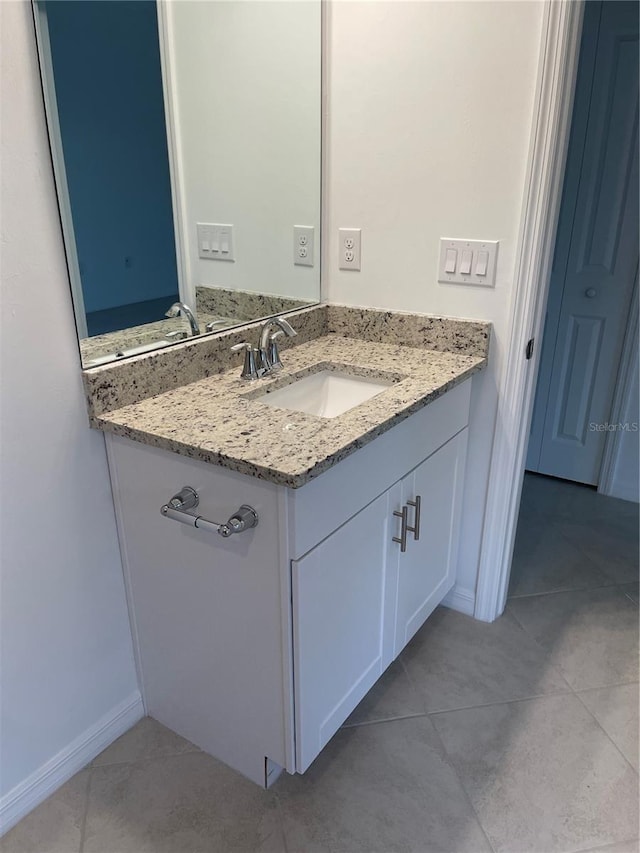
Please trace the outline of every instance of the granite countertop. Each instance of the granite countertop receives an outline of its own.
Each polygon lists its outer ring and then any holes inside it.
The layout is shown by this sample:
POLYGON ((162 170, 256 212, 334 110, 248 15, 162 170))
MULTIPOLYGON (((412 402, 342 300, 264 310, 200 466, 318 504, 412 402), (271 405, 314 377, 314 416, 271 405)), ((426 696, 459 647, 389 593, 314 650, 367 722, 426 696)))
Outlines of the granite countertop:
MULTIPOLYGON (((170 345, 173 341, 165 339, 168 332, 183 331, 190 337, 189 323, 182 317, 175 318, 164 318, 157 321, 127 328, 121 330, 80 339, 80 348, 82 360, 85 368, 96 366, 96 362, 106 359, 112 360, 116 358, 116 353, 149 344, 158 347, 170 345)), ((223 328, 237 325, 243 321, 236 318, 202 312, 198 316, 199 323, 203 330, 208 322, 218 322, 220 326, 219 331, 223 328)))
POLYGON ((487 365, 486 355, 467 354, 370 341, 329 333, 283 352, 284 369, 273 377, 251 382, 240 379, 240 360, 235 368, 95 416, 93 424, 102 430, 292 488, 300 487, 487 365), (266 405, 255 397, 290 383, 294 379, 321 369, 339 370, 356 375, 386 378, 394 383, 373 398, 331 419, 266 405))

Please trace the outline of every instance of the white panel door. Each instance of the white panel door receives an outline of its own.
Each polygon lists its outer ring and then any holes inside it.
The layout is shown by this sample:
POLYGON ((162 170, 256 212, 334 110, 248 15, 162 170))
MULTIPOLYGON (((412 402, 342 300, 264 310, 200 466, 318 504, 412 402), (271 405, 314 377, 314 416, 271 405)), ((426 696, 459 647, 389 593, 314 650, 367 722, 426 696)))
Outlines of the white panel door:
POLYGON ((385 649, 385 636, 393 635, 384 625, 394 610, 394 603, 387 600, 395 586, 387 580, 388 555, 393 560, 396 547, 391 541, 394 503, 399 505, 400 489, 398 484, 364 509, 301 559, 292 562, 296 751, 296 770, 303 773, 385 669, 392 652, 385 649))
POLYGON ((594 485, 598 482, 606 432, 593 427, 608 422, 638 258, 638 5, 634 2, 586 3, 585 24, 567 169, 561 209, 527 467, 535 471, 594 485))
POLYGON ((398 565, 397 609, 394 656, 398 655, 455 583, 462 493, 468 432, 466 428, 425 461, 402 481, 402 503, 409 506, 409 525, 418 532, 409 532, 406 552, 400 554, 398 565), (416 503, 420 497, 420 509, 409 502, 416 503))

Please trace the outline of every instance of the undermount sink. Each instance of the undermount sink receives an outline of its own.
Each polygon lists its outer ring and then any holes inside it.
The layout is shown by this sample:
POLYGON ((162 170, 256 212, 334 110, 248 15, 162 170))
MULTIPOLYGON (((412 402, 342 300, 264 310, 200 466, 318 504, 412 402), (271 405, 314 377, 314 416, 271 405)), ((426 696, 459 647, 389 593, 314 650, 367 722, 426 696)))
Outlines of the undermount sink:
POLYGON ((393 380, 379 378, 374 379, 327 370, 322 370, 296 381, 282 388, 267 393, 257 398, 262 404, 327 418, 333 418, 368 400, 394 384, 393 380))

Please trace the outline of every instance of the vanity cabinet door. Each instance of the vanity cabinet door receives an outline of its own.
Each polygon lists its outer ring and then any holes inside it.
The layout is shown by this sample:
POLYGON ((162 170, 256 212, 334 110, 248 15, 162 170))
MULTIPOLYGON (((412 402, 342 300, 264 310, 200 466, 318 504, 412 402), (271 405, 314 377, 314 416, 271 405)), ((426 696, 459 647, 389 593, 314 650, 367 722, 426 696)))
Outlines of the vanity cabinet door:
POLYGON ((292 562, 296 752, 296 770, 303 773, 383 672, 392 657, 394 603, 386 603, 393 584, 387 577, 387 557, 392 559, 393 509, 400 502, 400 483, 366 507, 349 521, 300 559, 292 562))
POLYGON ((402 480, 402 505, 408 505, 408 525, 414 528, 418 514, 417 507, 410 504, 420 497, 419 539, 410 530, 407 535, 407 550, 401 554, 398 563, 397 611, 394 656, 398 655, 454 584, 457 558, 461 503, 468 431, 466 427, 402 480))

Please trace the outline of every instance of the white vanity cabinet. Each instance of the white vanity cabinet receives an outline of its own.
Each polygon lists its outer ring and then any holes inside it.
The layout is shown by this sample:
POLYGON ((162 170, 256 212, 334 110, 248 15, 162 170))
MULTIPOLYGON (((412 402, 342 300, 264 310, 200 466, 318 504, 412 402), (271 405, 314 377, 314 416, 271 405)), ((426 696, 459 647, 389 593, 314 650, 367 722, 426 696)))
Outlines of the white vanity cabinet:
POLYGON ((260 784, 269 785, 279 768, 302 773, 454 584, 471 381, 465 381, 299 489, 291 489, 112 435, 108 436, 109 457, 139 674, 147 713, 260 784), (161 516, 160 507, 186 484, 197 490, 201 501, 194 513, 221 522, 242 504, 250 504, 260 516, 257 528, 225 539, 161 516), (406 529, 406 550, 401 550, 403 506, 408 528, 416 528, 416 498, 420 498, 419 536, 406 529))
POLYGON ((418 540, 410 531, 405 554, 397 551, 397 597, 393 657, 397 656, 454 584, 460 514, 460 507, 466 454, 467 430, 459 433, 402 480, 402 506, 409 506, 410 523, 414 527, 418 510, 408 502, 420 499, 418 540))

